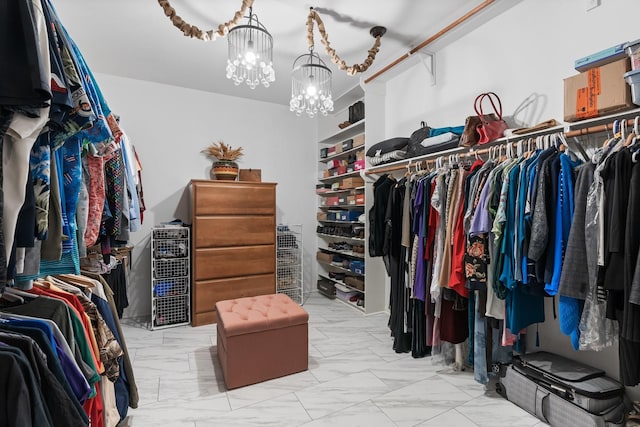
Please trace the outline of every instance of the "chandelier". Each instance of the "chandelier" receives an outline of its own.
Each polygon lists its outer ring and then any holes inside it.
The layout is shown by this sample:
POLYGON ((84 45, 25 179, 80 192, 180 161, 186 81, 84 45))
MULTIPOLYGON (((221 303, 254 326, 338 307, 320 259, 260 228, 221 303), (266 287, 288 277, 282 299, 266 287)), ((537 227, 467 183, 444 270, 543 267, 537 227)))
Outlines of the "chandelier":
POLYGON ((375 39, 374 45, 369 49, 367 57, 363 63, 349 66, 338 55, 330 45, 324 24, 317 12, 312 7, 307 18, 307 36, 310 53, 301 55, 294 61, 292 75, 292 92, 290 102, 290 110, 300 116, 304 111, 312 118, 319 113, 326 116, 334 108, 332 96, 331 71, 314 51, 314 40, 313 29, 315 20, 322 38, 322 42, 333 63, 337 64, 339 68, 351 76, 365 71, 372 65, 380 46, 380 40, 387 28, 380 26, 373 27, 369 32, 375 39))
POLYGON ((248 25, 238 25, 232 28, 227 34, 228 42, 228 55, 226 71, 226 77, 238 85, 244 82, 252 89, 261 84, 265 87, 269 87, 270 83, 275 82, 275 74, 272 61, 273 55, 273 40, 271 35, 259 21, 257 16, 252 11, 252 7, 249 7, 248 25))
POLYGON ((333 110, 331 71, 314 51, 310 48, 310 53, 301 55, 294 61, 292 75, 292 94, 290 102, 290 111, 295 112, 298 116, 305 112, 312 118, 319 112, 326 116, 329 112, 333 110))

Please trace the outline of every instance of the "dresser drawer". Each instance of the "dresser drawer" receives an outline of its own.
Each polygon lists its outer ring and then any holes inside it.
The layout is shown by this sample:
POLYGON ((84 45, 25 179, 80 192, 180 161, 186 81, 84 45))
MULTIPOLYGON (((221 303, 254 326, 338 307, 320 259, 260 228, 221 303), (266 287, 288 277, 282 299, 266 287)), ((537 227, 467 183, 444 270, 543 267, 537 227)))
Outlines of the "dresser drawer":
POLYGON ((212 181, 198 181, 192 183, 193 199, 193 212, 194 216, 205 215, 275 215, 275 183, 251 183, 212 181))
POLYGON ((265 245, 261 246, 254 246, 200 249, 196 249, 194 253, 195 260, 194 267, 194 280, 202 280, 226 278, 230 277, 272 273, 275 271, 275 245, 265 245))
POLYGON ((211 311, 215 311, 215 303, 219 301, 275 293, 275 274, 269 274, 267 275, 261 275, 218 280, 198 281, 194 282, 194 296, 193 307, 194 313, 203 313, 211 311))
POLYGON ((202 248, 255 245, 275 244, 275 216, 255 216, 196 216, 194 224, 194 234, 193 236, 195 248, 202 248))

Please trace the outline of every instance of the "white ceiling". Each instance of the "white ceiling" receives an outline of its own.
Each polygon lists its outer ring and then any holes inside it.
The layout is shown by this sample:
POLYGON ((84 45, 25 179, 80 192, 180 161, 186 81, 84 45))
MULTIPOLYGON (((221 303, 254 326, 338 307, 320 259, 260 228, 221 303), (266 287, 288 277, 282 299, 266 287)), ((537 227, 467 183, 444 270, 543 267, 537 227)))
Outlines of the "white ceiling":
MULTIPOLYGON (((365 76, 370 75, 483 2, 479 0, 317 0, 313 2, 289 0, 255 0, 253 10, 274 38, 274 65, 277 81, 268 88, 260 86, 253 91, 244 85, 237 86, 225 78, 227 38, 207 42, 186 37, 171 24, 156 0, 52 0, 63 23, 80 48, 93 71, 108 74, 287 105, 290 97, 290 76, 292 63, 297 56, 308 51, 306 35, 306 20, 310 6, 315 7, 323 20, 332 46, 348 64, 361 63, 375 40, 369 34, 369 29, 376 24, 387 28, 377 59, 365 76)), ((230 19, 241 4, 241 0, 171 0, 172 6, 185 21, 204 30, 209 30, 230 19)), ((316 50, 333 71, 334 98, 358 83, 359 76, 349 77, 330 62, 315 29, 316 50)), ((506 3, 515 4, 514 0, 498 0, 483 13, 487 16, 493 14, 506 3)))

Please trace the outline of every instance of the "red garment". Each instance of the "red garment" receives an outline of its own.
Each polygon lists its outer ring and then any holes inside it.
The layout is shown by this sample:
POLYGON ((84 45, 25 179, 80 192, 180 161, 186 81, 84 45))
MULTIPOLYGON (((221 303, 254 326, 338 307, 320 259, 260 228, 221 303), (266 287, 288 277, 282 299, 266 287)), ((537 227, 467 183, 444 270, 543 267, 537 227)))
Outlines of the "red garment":
MULTIPOLYGON (((92 398, 88 399, 82 406, 90 420, 90 427, 105 427, 104 420, 104 407, 103 398, 101 390, 100 384, 96 384, 96 395, 92 398)), ((105 379, 101 379, 102 382, 105 379)))
POLYGON ((440 340, 455 344, 462 343, 467 339, 469 334, 468 325, 468 312, 465 305, 463 310, 458 309, 454 310, 454 302, 442 298, 440 318, 440 340))
MULTIPOLYGON (((468 298, 469 294, 469 290, 466 286, 466 278, 464 260, 466 252, 466 236, 464 230, 464 225, 465 205, 464 201, 468 196, 468 194, 461 194, 461 199, 459 209, 454 227, 452 243, 451 273, 448 286, 463 297, 468 298)), ((479 159, 472 164, 470 170, 470 174, 479 168, 485 163, 479 159)))
POLYGON ((457 221, 454 227, 451 267, 451 273, 448 286, 463 297, 468 298, 469 295, 469 291, 466 287, 466 278, 464 266, 464 257, 466 253, 466 237, 464 231, 464 203, 460 203, 460 208, 457 217, 457 221))

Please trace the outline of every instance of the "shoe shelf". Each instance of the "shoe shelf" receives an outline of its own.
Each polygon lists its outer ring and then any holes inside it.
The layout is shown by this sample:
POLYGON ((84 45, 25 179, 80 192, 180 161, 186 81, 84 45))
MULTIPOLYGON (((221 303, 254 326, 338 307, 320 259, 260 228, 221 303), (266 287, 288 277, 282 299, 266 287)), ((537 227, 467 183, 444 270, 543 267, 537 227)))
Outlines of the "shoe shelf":
POLYGON ((358 151, 362 151, 364 148, 364 146, 360 145, 344 151, 328 156, 324 158, 320 158, 319 162, 321 163, 325 163, 330 160, 334 159, 347 158, 349 154, 355 153, 358 151))
POLYGON ((339 205, 322 205, 318 207, 321 209, 337 209, 335 208, 344 209, 348 209, 361 208, 361 209, 365 207, 365 204, 343 204, 339 205))
POLYGON ((357 273, 343 267, 339 266, 333 264, 318 260, 319 263, 330 268, 335 270, 336 271, 341 272, 348 273, 354 276, 363 277, 364 277, 364 274, 357 273))
POLYGON ((323 237, 330 238, 341 239, 359 242, 365 242, 365 238, 352 237, 336 235, 331 234, 317 233, 318 236, 323 237))
POLYGON ((355 171, 344 173, 345 174, 336 175, 324 178, 319 178, 320 183, 321 182, 331 182, 341 180, 344 178, 355 177, 361 176, 361 172, 365 172, 362 170, 357 170, 359 171, 355 171))
POLYGON ((323 278, 331 281, 336 284, 342 285, 350 290, 357 292, 361 294, 366 294, 365 290, 360 290, 347 284, 342 281, 331 278, 329 275, 321 274, 318 275, 323 278))
POLYGON ((346 256, 360 259, 364 259, 365 257, 364 253, 360 253, 351 251, 335 250, 337 249, 328 248, 324 248, 323 246, 322 250, 324 251, 342 255, 346 256))
POLYGON ((324 223, 343 224, 347 225, 350 224, 363 224, 358 221, 346 221, 328 220, 318 220, 318 222, 324 223))

